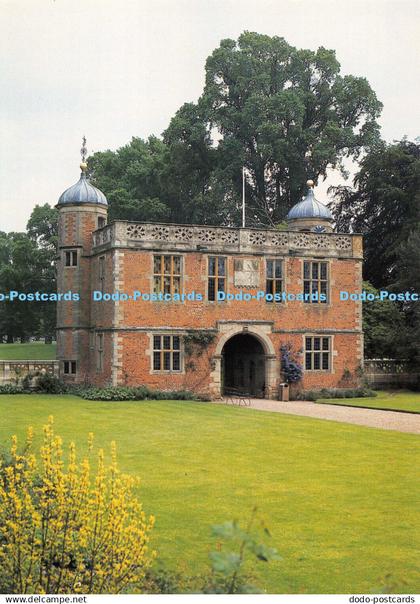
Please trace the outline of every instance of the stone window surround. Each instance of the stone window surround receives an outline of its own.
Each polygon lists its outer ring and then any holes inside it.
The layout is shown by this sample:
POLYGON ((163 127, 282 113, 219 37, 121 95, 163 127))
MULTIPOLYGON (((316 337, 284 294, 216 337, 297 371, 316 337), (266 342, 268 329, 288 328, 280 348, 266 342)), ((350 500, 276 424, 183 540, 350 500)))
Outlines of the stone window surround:
POLYGON ((77 373, 77 361, 74 359, 66 359, 62 361, 63 375, 70 376, 75 376, 77 373), (64 370, 66 369, 66 365, 67 365, 68 371, 64 370), (74 370, 73 372, 73 368, 74 366, 74 370))
POLYGON ((91 329, 89 332, 89 349, 91 350, 95 350, 95 345, 96 331, 95 329, 91 329))
POLYGON ((73 269, 79 267, 80 257, 79 251, 77 247, 70 247, 68 248, 62 249, 62 264, 65 269, 73 269), (67 264, 67 254, 69 259, 70 264, 67 264), (76 261, 75 265, 73 262, 74 258, 76 261))
POLYGON ((107 222, 107 220, 106 216, 98 216, 97 219, 97 228, 100 229, 101 229, 106 226, 107 222))
MULTIPOLYGON (((278 257, 266 257, 264 264, 264 290, 267 294, 267 280, 269 279, 268 275, 267 264, 268 260, 273 262, 273 277, 272 279, 274 282, 280 280, 281 282, 281 292, 287 292, 287 278, 286 274, 288 265, 285 258, 276 256, 278 257), (276 280, 275 273, 275 263, 280 261, 281 265, 281 278, 276 280)), ((280 304, 284 305, 286 301, 281 300, 278 302, 265 300, 266 303, 272 305, 280 304)))
POLYGON ((302 335, 303 364, 303 372, 309 374, 335 374, 334 363, 334 357, 337 357, 337 352, 334 347, 334 334, 324 333, 309 332, 302 335), (306 350, 306 337, 318 337, 323 338, 328 337, 330 341, 329 352, 329 370, 320 369, 316 369, 306 370, 306 360, 305 356, 306 350))
POLYGON ((105 277, 106 271, 105 264, 106 260, 106 256, 103 254, 98 257, 98 278, 99 288, 102 293, 104 292, 105 277))
MULTIPOLYGON (((164 251, 158 252, 157 250, 153 250, 150 254, 150 293, 154 292, 154 281, 155 277, 154 266, 154 260, 155 256, 160 256, 162 259, 166 256, 176 257, 175 256, 180 258, 180 288, 179 293, 180 295, 185 292, 185 260, 184 255, 176 252, 170 252, 164 251)), ((170 301, 172 302, 178 303, 180 302, 174 301, 170 301)), ((170 293, 173 295, 174 291, 170 293)), ((171 266, 173 263, 171 260, 171 266)), ((160 273, 163 275, 165 273, 160 273)), ((168 276, 172 276, 172 274, 168 276)))
POLYGON ((209 265, 210 257, 216 258, 218 261, 218 258, 223 258, 225 261, 225 273, 224 277, 225 283, 225 293, 229 293, 229 278, 230 274, 229 269, 229 256, 225 254, 218 254, 206 253, 206 273, 205 296, 205 302, 212 304, 218 304, 227 302, 225 301, 217 301, 217 290, 216 293, 216 300, 209 300, 209 279, 216 276, 211 276, 209 273, 209 265))
MULTIPOLYGON (((304 263, 307 262, 313 263, 314 262, 320 263, 324 261, 327 265, 327 300, 325 303, 317 302, 308 302, 302 301, 301 303, 304 307, 313 308, 330 308, 332 305, 331 299, 332 289, 332 278, 331 263, 331 259, 322 257, 306 257, 301 259, 301 278, 300 282, 301 288, 302 293, 304 293, 304 263)), ((312 277, 310 280, 312 281, 312 277)), ((312 269, 311 272, 312 275, 312 269)))
POLYGON ((186 333, 185 329, 181 331, 175 330, 166 330, 158 329, 156 330, 148 331, 147 334, 149 338, 149 348, 145 351, 150 360, 150 366, 149 375, 185 375, 185 351, 183 337, 186 333), (154 340, 154 336, 178 336, 180 339, 180 370, 163 370, 165 369, 155 370, 153 366, 154 340))
POLYGON ((96 354, 96 373, 102 373, 104 368, 104 343, 105 339, 104 334, 102 331, 95 332, 96 354))

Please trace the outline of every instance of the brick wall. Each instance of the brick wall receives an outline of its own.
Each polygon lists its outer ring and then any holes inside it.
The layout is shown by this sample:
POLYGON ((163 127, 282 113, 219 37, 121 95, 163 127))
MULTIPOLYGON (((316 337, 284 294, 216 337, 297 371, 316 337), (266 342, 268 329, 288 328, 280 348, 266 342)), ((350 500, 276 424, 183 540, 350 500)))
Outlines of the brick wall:
MULTIPOLYGON (((307 304, 296 301, 276 304, 263 301, 192 302, 178 303, 137 301, 97 303, 97 325, 107 325, 113 315, 119 318, 113 323, 118 332, 119 359, 121 364, 116 373, 115 383, 135 384, 146 383, 152 387, 167 389, 189 388, 206 393, 211 387, 211 370, 212 358, 221 336, 218 325, 223 322, 236 324, 243 323, 255 324, 259 322, 270 325, 269 333, 264 336, 270 339, 277 356, 282 343, 291 343, 295 351, 301 351, 304 346, 304 334, 322 334, 331 336, 332 348, 332 364, 331 371, 306 372, 302 384, 303 388, 338 387, 348 387, 356 382, 355 372, 362 362, 361 333, 354 333, 360 329, 360 306, 352 301, 339 301, 339 290, 359 290, 360 272, 360 263, 352 259, 330 259, 329 263, 330 271, 330 304, 307 304), (195 361, 195 369, 189 369, 186 361, 183 373, 156 373, 152 371, 151 348, 151 333, 184 333, 191 329, 202 330, 214 330, 215 340, 195 361), (354 376, 349 379, 348 371, 354 376)), ((120 291, 131 293, 136 290, 147 292, 152 291, 153 251, 120 251, 119 263, 120 291)), ((195 291, 206 297, 207 277, 207 254, 188 253, 184 254, 183 289, 185 293, 195 291)), ((285 258, 284 263, 287 292, 298 294, 302 291, 303 258, 285 258)), ((250 256, 227 256, 228 293, 238 293, 242 290, 234 285, 233 261, 250 256)), ((258 289, 265 289, 265 257, 259 257, 260 284, 258 289)), ((107 357, 107 367, 112 365, 113 352, 109 350, 107 357)), ((256 294, 257 288, 246 289, 249 294, 256 294)), ((282 380, 278 370, 278 381, 282 380)))
MULTIPOLYGON (((223 345, 231 336, 244 331, 256 337, 264 347, 267 395, 275 397, 278 384, 282 381, 280 367, 280 346, 289 342, 295 352, 303 352, 305 335, 327 335, 331 342, 331 365, 328 371, 306 371, 301 386, 305 388, 348 387, 357 383, 357 370, 362 363, 361 303, 339 300, 339 290, 356 291, 361 290, 361 237, 353 237, 351 249, 339 250, 332 239, 332 247, 321 253, 305 249, 298 253, 235 252, 221 242, 216 251, 202 252, 192 245, 151 242, 130 243, 124 241, 125 223, 117 222, 94 235, 96 244, 92 247, 92 232, 96 227, 98 214, 92 209, 72 211, 67 207, 60 217, 60 247, 58 260, 59 290, 78 289, 83 297, 81 303, 59 303, 58 308, 58 359, 78 358, 78 376, 65 378, 97 384, 146 384, 151 387, 165 389, 190 389, 219 396, 223 345), (227 259, 227 292, 237 294, 243 291, 252 295, 265 288, 266 258, 282 259, 284 288, 288 293, 299 294, 303 291, 303 260, 326 261, 329 268, 329 304, 307 304, 297 301, 269 303, 262 300, 214 302, 207 301, 208 259, 209 255, 224 255, 227 259), (182 258, 182 289, 184 293, 202 293, 203 301, 170 302, 122 301, 91 302, 92 290, 132 293, 136 290, 147 293, 153 292, 153 257, 154 253, 179 254, 182 258), (212 343, 197 355, 183 357, 182 371, 173 373, 157 372, 152 369, 153 334, 176 334, 181 336, 192 330, 203 330, 214 335, 212 343), (252 260, 257 268, 253 286, 245 289, 235 286, 234 262, 252 260), (76 246, 80 254, 80 262, 77 269, 64 268, 61 259, 62 250, 76 246), (103 368, 98 366, 98 334, 103 334, 103 368), (102 261, 104 279, 100 281, 99 266, 102 261)), ((245 235, 242 230, 239 234, 239 246, 245 235)))
POLYGON ((67 381, 81 383, 90 381, 92 370, 91 302, 91 288, 93 280, 91 275, 92 263, 92 232, 96 229, 99 216, 106 216, 106 209, 95 205, 84 204, 60 207, 58 231, 58 246, 56 262, 57 268, 57 288, 59 292, 71 292, 80 294, 80 301, 61 301, 57 303, 57 357, 60 362, 60 376, 67 381), (72 360, 77 362, 77 373, 73 375, 64 375, 63 370, 63 364, 64 360, 72 360), (69 250, 75 250, 77 254, 77 266, 65 266, 65 253, 69 250))

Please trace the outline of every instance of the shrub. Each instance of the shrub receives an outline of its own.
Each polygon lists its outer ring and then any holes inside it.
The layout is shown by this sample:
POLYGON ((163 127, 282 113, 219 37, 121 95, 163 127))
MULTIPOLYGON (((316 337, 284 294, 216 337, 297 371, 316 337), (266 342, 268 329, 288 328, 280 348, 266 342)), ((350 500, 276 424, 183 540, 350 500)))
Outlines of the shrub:
POLYGON ((81 397, 89 400, 110 401, 145 400, 192 400, 195 398, 193 393, 185 390, 175 391, 171 391, 149 390, 146 386, 132 387, 111 386, 104 388, 91 387, 80 390, 78 393, 81 397))
POLYGON ((195 395, 191 392, 186 390, 174 391, 163 391, 155 390, 157 391, 149 390, 147 398, 153 400, 191 400, 195 399, 195 395))
POLYGON ((84 398, 89 400, 110 401, 144 400, 148 390, 142 387, 137 388, 131 387, 118 387, 108 386, 110 387, 101 388, 91 387, 81 390, 80 395, 84 398))
POLYGON ((57 376, 47 373, 41 374, 36 378, 35 389, 36 391, 45 393, 54 394, 61 394, 67 392, 67 388, 64 382, 60 380, 57 376))
POLYGON ((291 344, 286 344, 281 346, 281 363, 282 371, 284 379, 287 383, 295 383, 301 380, 303 375, 303 369, 301 364, 297 360, 292 352, 291 344))
POLYGON ((145 577, 143 584, 143 592, 149 594, 169 594, 194 593, 198 592, 194 588, 193 580, 187 577, 179 572, 168 569, 160 562, 158 564, 151 567, 146 570, 145 577))
POLYGON ((320 397, 319 393, 318 393, 314 391, 299 391, 301 392, 297 392, 295 396, 295 400, 301 400, 314 402, 320 397))
POLYGON ((119 593, 131 586, 140 585, 144 578, 146 569, 155 555, 148 550, 149 535, 154 523, 153 517, 147 519, 140 503, 132 493, 137 480, 120 473, 117 465, 115 444, 111 444, 111 464, 105 466, 103 450, 98 451, 95 473, 91 470, 90 459, 93 443, 93 435, 89 435, 89 455, 78 462, 74 444, 70 443, 68 454, 64 455, 61 438, 54 434, 52 417, 44 428, 44 439, 37 455, 32 450, 32 429, 28 430, 26 449, 18 454, 17 437, 13 437, 8 461, 0 465, 0 565, 1 571, 0 588, 3 593, 119 593))
MULTIPOLYGON (((210 553, 211 572, 204 580, 204 584, 201 593, 234 594, 259 593, 258 588, 252 584, 245 569, 248 562, 247 558, 252 558, 254 565, 256 561, 267 562, 280 559, 277 550, 266 545, 261 539, 258 533, 253 530, 256 514, 256 508, 254 508, 250 521, 245 529, 242 529, 236 521, 226 523, 213 527, 212 534, 219 539, 217 550, 210 553), (227 548, 225 543, 230 544, 227 548)), ((262 529, 266 537, 270 535, 268 530, 263 524, 262 529)))
POLYGON ((420 392, 420 373, 417 373, 417 376, 415 377, 413 382, 407 384, 407 389, 416 392, 420 392))
POLYGON ((321 399, 334 399, 341 398, 339 399, 353 398, 376 397, 377 393, 374 391, 367 388, 341 389, 326 389, 307 391, 303 390, 296 394, 296 400, 314 401, 321 399))
POLYGON ((102 388, 77 384, 66 384, 56 376, 49 374, 34 375, 29 373, 22 381, 22 385, 12 384, 0 385, 0 394, 17 394, 39 392, 54 394, 70 393, 85 399, 101 401, 158 400, 210 400, 204 396, 199 396, 188 390, 179 390, 172 391, 152 390, 145 386, 110 386, 102 388), (31 383, 35 376, 36 381, 34 387, 31 387, 31 383))
POLYGON ((3 384, 1 385, 0 386, 0 395, 3 394, 21 394, 25 392, 25 390, 22 385, 12 384, 3 384))
POLYGON ((212 527, 212 534, 217 540, 214 549, 209 555, 210 567, 201 574, 191 576, 169 569, 160 561, 147 570, 144 582, 144 593, 153 594, 181 594, 185 593, 224 594, 241 594, 260 593, 259 589, 253 584, 249 570, 250 566, 258 562, 267 563, 273 560, 280 560, 277 551, 264 543, 270 534, 262 521, 258 522, 259 530, 254 529, 257 511, 255 507, 248 525, 243 529, 236 520, 212 527))
POLYGON ((85 391, 91 388, 90 386, 86 384, 81 384, 70 383, 66 384, 67 393, 83 398, 83 395, 85 391))

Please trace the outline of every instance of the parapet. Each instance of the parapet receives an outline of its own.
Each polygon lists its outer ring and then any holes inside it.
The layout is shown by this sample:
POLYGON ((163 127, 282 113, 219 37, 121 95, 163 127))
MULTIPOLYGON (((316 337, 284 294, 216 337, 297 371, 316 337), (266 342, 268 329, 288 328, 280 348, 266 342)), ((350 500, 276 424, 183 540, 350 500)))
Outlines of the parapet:
POLYGON ((160 223, 149 223, 117 221, 93 232, 93 253, 99 253, 109 248, 120 248, 188 252, 198 251, 207 253, 230 254, 311 256, 321 256, 363 259, 362 235, 326 232, 322 233, 294 231, 283 231, 275 229, 258 229, 160 223))

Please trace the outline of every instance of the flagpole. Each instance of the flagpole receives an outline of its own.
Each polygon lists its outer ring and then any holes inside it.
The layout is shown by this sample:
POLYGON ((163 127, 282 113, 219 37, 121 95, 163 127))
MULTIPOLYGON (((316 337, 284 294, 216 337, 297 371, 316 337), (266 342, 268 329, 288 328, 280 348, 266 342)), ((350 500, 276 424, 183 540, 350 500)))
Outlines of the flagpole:
POLYGON ((245 167, 243 167, 242 170, 242 181, 243 179, 242 186, 242 227, 245 228, 245 167))

